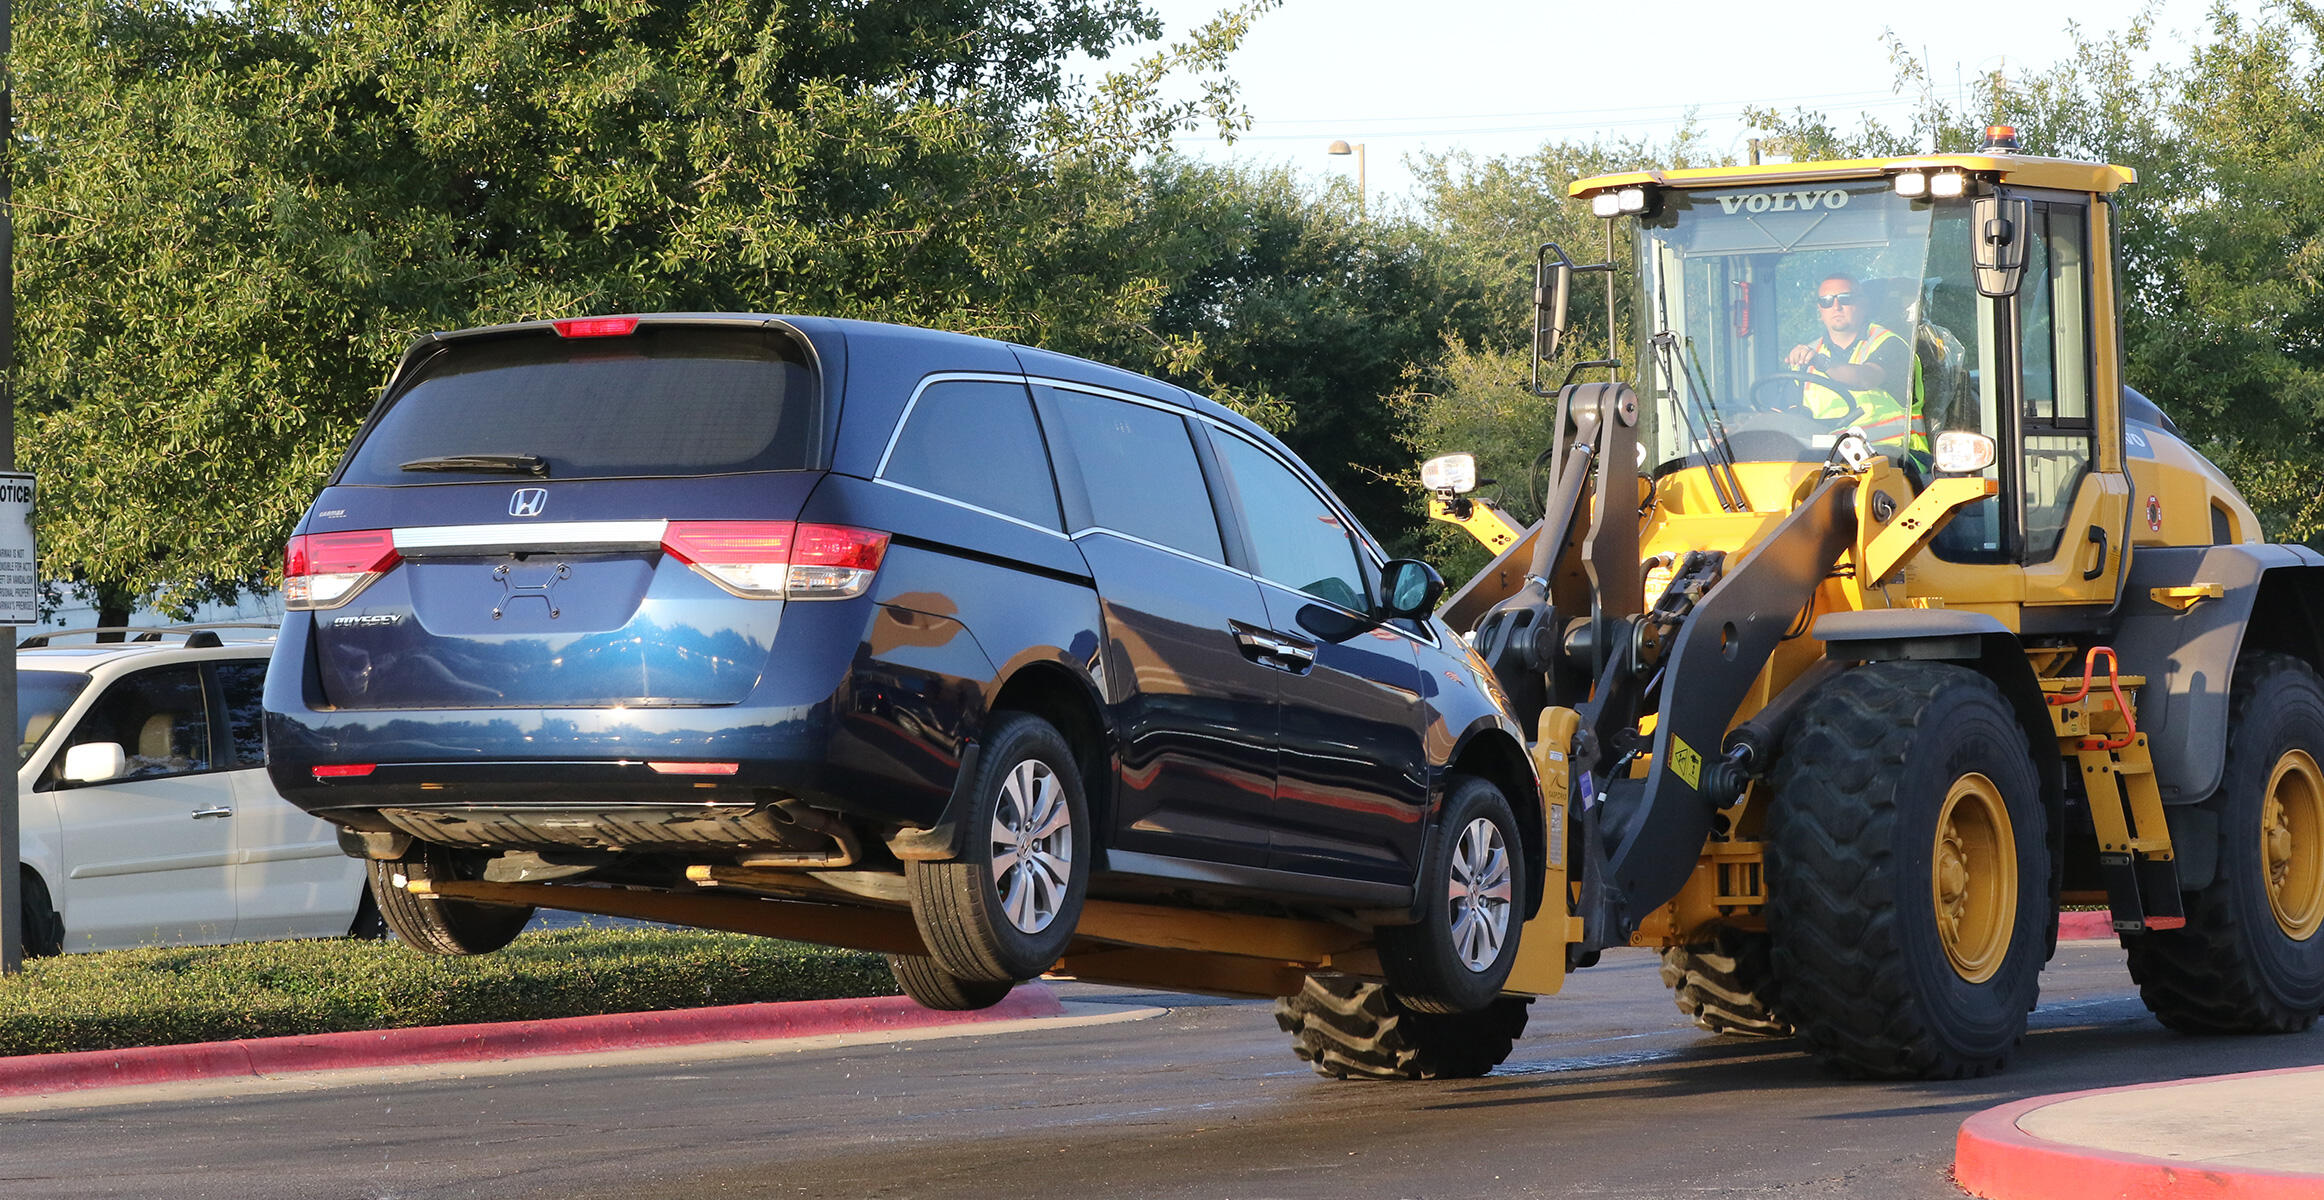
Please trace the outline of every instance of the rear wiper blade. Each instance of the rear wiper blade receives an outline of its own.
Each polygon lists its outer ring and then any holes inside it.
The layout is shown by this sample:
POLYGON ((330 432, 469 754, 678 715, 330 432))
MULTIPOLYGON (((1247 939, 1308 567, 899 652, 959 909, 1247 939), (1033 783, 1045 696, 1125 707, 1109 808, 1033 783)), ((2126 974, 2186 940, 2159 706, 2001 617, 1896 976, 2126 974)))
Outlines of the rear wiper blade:
POLYGON ((411 460, 399 464, 402 471, 501 473, 506 472, 520 472, 543 477, 548 476, 548 463, 539 455, 520 453, 514 454, 478 453, 435 456, 411 460))

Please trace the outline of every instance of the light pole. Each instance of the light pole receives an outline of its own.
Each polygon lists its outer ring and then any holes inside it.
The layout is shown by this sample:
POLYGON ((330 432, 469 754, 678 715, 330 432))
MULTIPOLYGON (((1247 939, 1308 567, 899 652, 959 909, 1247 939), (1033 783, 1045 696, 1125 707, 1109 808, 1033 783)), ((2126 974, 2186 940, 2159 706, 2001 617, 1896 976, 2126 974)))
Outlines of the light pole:
POLYGON ((1366 208, 1365 145, 1359 142, 1352 145, 1345 140, 1335 140, 1327 148, 1327 153, 1334 156, 1346 156, 1352 153, 1355 158, 1358 187, 1359 215, 1363 214, 1366 208))

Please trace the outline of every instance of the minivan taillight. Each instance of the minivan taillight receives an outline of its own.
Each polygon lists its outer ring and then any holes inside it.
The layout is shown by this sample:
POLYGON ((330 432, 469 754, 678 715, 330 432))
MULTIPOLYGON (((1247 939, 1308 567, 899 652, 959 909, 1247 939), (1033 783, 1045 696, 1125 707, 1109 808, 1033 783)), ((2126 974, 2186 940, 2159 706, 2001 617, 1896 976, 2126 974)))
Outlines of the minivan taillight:
POLYGON ((399 561, 391 530, 379 529, 295 535, 286 546, 283 597, 286 610, 325 610, 343 606, 399 561))
POLYGON ((841 526, 806 523, 742 521, 670 521, 663 538, 663 548, 724 589, 745 598, 811 600, 852 598, 866 592, 883 559, 888 533, 841 526))

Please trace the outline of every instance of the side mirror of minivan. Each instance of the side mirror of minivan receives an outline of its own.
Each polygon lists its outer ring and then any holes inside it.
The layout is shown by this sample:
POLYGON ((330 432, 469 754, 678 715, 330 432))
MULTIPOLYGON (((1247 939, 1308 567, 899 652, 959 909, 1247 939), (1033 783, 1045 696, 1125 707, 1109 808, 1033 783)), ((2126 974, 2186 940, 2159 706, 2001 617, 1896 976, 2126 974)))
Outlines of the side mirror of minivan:
POLYGON ((63 780, 74 783, 98 783, 120 778, 126 771, 126 758, 124 749, 119 743, 103 742, 72 746, 67 751, 60 774, 63 780))
POLYGON ((1398 559, 1387 562, 1382 569, 1383 610, 1388 618, 1423 619, 1432 612, 1446 585, 1441 575, 1427 563, 1414 559, 1398 559))
POLYGON ((1368 615, 1359 616, 1335 607, 1319 604, 1303 605, 1295 619, 1301 628, 1327 642, 1339 644, 1394 619, 1426 619, 1445 587, 1444 580, 1434 568, 1419 560, 1397 559, 1384 564, 1381 573, 1381 588, 1384 598, 1368 615))

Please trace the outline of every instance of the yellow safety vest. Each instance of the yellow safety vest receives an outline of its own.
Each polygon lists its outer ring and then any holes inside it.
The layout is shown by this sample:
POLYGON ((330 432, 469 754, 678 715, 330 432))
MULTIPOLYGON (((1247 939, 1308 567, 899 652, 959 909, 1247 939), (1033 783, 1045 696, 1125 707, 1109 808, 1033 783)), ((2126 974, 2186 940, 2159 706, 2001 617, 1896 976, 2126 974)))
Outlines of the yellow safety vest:
MULTIPOLYGON (((1920 365, 1908 344, 1904 350, 1912 366, 1911 405, 1902 404, 1888 391, 1880 389, 1852 389, 1854 407, 1838 392, 1813 384, 1803 385, 1803 405, 1818 418, 1835 422, 1851 416, 1858 418, 1849 423, 1861 427, 1871 443, 1908 443, 1911 450, 1925 455, 1929 448, 1921 410, 1920 365)), ((1903 337, 1875 322, 1850 348, 1844 360, 1853 366, 1868 363, 1874 352, 1892 340, 1904 345, 1903 337)), ((1813 366, 1808 367, 1810 374, 1823 374, 1813 366)))

